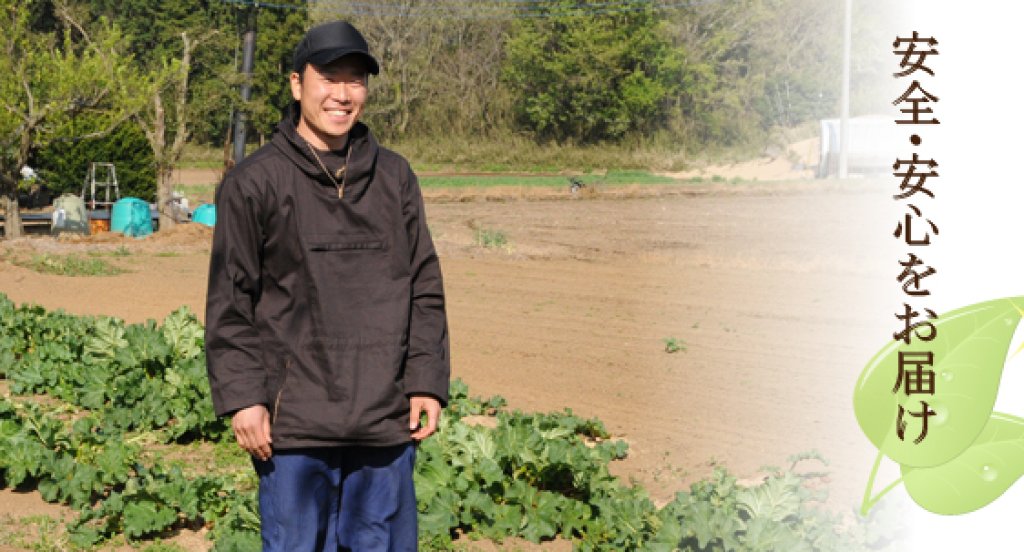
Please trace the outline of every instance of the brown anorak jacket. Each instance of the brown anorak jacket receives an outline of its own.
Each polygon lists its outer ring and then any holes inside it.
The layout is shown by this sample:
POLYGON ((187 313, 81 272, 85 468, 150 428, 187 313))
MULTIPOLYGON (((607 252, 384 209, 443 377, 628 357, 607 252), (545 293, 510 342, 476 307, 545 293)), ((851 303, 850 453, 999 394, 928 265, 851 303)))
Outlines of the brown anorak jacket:
POLYGON ((212 246, 206 319, 207 364, 215 412, 221 416, 257 404, 266 404, 271 416, 274 448, 350 445, 389 446, 409 441, 409 396, 427 394, 447 403, 450 366, 444 295, 439 263, 427 226, 418 182, 406 159, 379 145, 362 122, 350 130, 343 199, 295 129, 299 106, 293 105, 270 142, 228 172, 216 193, 217 220, 212 246))

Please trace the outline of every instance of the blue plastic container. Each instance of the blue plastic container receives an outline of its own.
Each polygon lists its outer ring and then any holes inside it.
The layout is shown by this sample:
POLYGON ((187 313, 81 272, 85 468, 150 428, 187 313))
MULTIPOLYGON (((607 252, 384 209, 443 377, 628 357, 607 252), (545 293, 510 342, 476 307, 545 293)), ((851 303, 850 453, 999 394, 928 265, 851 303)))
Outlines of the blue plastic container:
POLYGON ((115 202, 112 207, 110 228, 112 232, 120 232, 127 236, 138 237, 146 236, 153 233, 153 226, 149 204, 140 198, 126 197, 115 202))
POLYGON ((192 222, 202 224, 211 227, 215 226, 216 220, 216 206, 213 204, 206 203, 208 204, 202 204, 195 208, 192 214, 192 222))

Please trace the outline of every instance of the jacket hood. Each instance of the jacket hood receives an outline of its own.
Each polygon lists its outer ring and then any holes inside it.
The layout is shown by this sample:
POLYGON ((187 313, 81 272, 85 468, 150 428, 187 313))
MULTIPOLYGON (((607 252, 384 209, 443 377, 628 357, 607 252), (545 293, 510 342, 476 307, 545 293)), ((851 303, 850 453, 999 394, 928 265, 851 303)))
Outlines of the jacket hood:
MULTIPOLYGON (((349 132, 348 149, 348 163, 344 180, 346 198, 357 201, 364 195, 369 184, 377 161, 379 146, 368 127, 361 122, 357 122, 349 132)), ((335 184, 318 163, 305 139, 298 134, 297 127, 301 111, 298 101, 293 101, 286 110, 284 116, 278 125, 271 142, 276 147, 301 170, 320 185, 334 188, 335 184)))

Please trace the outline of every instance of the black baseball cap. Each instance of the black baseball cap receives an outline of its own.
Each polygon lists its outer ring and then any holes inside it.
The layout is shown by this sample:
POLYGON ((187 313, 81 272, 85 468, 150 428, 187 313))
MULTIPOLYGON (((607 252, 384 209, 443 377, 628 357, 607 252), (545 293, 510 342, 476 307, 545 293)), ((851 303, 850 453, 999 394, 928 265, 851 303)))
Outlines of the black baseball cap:
POLYGON ((379 66, 377 61, 369 52, 368 44, 363 36, 354 26, 344 21, 336 21, 319 25, 311 28, 297 45, 293 57, 293 68, 295 72, 301 73, 308 62, 318 66, 325 65, 343 56, 354 54, 360 55, 366 62, 368 72, 376 76, 379 72, 379 66))

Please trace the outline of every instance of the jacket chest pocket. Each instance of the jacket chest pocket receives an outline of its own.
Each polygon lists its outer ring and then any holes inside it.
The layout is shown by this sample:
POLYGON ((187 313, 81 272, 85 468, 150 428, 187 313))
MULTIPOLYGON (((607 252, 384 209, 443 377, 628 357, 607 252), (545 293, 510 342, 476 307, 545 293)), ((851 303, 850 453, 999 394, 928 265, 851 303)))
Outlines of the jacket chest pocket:
POLYGON ((306 245, 309 267, 316 286, 325 289, 351 290, 371 288, 383 279, 387 280, 392 278, 393 274, 389 243, 379 236, 341 236, 333 235, 325 236, 315 235, 307 238, 306 245))
POLYGON ((329 241, 311 241, 309 245, 310 251, 323 253, 332 252, 383 251, 386 249, 384 240, 379 240, 371 239, 369 240, 329 241))
POLYGON ((403 291, 401 272, 396 262, 388 240, 378 236, 368 235, 309 235, 305 241, 306 257, 315 294, 314 302, 323 314, 324 327, 320 328, 318 333, 335 335, 348 334, 355 328, 391 329, 397 320, 392 320, 388 306, 409 294, 403 291))

